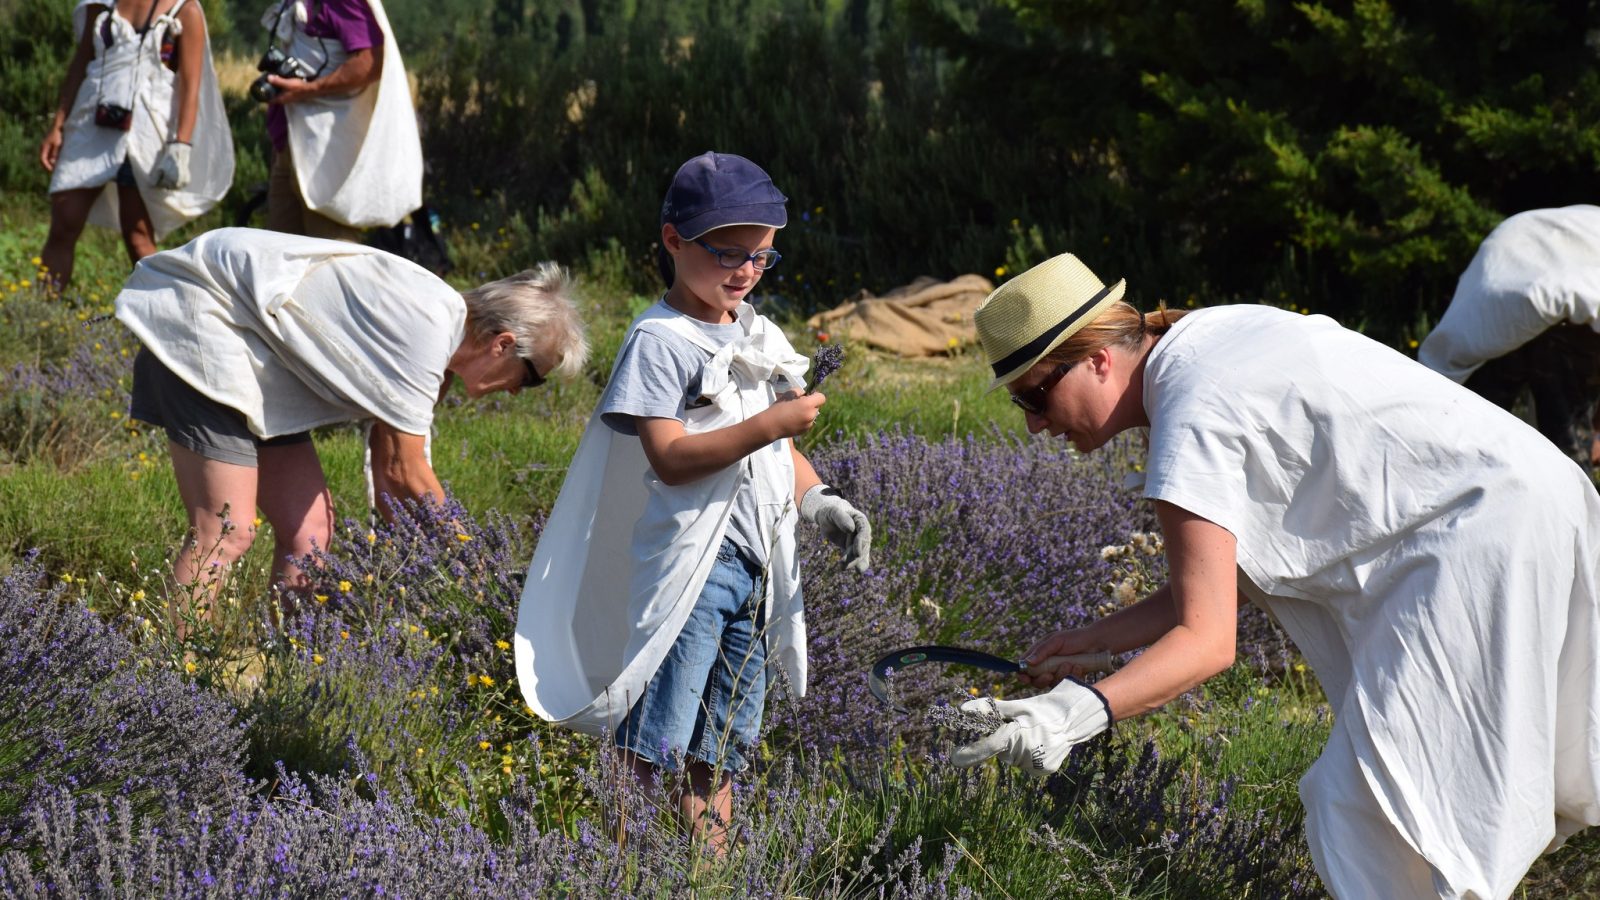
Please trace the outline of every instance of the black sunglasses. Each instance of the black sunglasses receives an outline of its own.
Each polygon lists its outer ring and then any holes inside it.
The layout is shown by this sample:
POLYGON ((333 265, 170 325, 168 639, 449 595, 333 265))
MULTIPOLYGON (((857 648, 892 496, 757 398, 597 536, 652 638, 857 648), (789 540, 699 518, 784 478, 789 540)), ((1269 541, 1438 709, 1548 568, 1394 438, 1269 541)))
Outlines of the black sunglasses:
POLYGON ((526 370, 526 375, 521 387, 523 389, 535 388, 541 386, 545 381, 545 377, 539 374, 534 364, 530 359, 523 357, 522 360, 526 370))
POLYGON ((1036 415, 1042 415, 1044 403, 1047 395, 1064 376, 1069 371, 1076 365, 1081 360, 1060 364, 1038 384, 1030 388, 1010 394, 1011 402, 1026 412, 1036 415))

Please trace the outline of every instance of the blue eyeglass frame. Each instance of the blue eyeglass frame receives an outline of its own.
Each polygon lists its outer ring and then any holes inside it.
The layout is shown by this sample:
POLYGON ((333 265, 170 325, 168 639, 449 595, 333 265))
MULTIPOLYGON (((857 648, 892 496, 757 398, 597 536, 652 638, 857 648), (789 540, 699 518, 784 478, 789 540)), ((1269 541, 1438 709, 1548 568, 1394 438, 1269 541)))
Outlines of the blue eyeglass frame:
POLYGON ((767 248, 752 254, 744 254, 738 248, 716 248, 698 238, 693 242, 717 258, 720 267, 727 269, 737 269, 743 266, 745 262, 750 262, 758 271, 765 271, 775 266, 782 258, 781 253, 773 248, 767 248), (763 258, 771 260, 763 266, 759 260, 763 258), (730 260, 738 260, 730 265, 730 260))

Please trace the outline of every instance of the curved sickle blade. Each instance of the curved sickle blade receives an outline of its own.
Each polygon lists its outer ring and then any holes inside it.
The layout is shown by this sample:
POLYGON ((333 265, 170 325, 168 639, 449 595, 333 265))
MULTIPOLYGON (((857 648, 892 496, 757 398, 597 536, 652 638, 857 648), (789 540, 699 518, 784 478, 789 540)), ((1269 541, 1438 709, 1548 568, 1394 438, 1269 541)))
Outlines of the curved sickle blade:
POLYGON ((911 666, 931 662, 965 665, 1006 674, 1015 673, 1020 670, 1020 663, 980 651, 940 645, 925 645, 896 650, 884 655, 874 662, 868 674, 869 688, 875 697, 888 706, 890 702, 887 677, 890 671, 899 672, 911 666))

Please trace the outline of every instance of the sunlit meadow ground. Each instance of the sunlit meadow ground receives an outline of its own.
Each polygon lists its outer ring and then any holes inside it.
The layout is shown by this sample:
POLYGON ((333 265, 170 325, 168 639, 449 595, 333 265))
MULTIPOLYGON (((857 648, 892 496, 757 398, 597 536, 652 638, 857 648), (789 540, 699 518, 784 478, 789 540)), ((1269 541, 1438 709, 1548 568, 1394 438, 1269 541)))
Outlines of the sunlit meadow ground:
MULTIPOLYGON (((359 435, 348 427, 319 432, 317 444, 346 525, 321 565, 317 596, 301 616, 274 623, 264 599, 270 535, 264 534, 225 592, 216 619, 180 642, 166 614, 165 556, 181 536, 181 514, 162 439, 124 418, 130 342, 105 315, 126 267, 114 236, 92 230, 80 248, 78 282, 65 300, 41 296, 34 259, 45 230, 41 203, 16 201, 0 211, 0 571, 0 846, 0 892, 311 895, 360 893, 553 895, 1187 897, 1320 895, 1301 837, 1295 783, 1326 737, 1330 716, 1310 673, 1258 614, 1241 617, 1241 662, 1202 689, 1077 751, 1065 774, 1041 785, 991 767, 961 774, 942 758, 951 741, 921 710, 976 692, 1015 689, 957 672, 899 685, 908 716, 872 704, 863 687, 865 662, 896 643, 955 640, 1015 655, 1046 628, 1098 616, 1162 573, 1160 557, 1146 552, 1150 514, 1117 487, 1138 452, 1132 443, 1085 460, 1050 442, 1027 439, 971 354, 907 364, 852 346, 806 450, 876 520, 875 570, 862 580, 840 574, 837 556, 803 533, 815 671, 809 697, 774 699, 759 764, 740 781, 735 848, 721 861, 700 856, 665 816, 647 808, 594 745, 538 723, 519 702, 507 643, 521 575, 630 313, 647 300, 614 291, 616 259, 598 254, 580 266, 599 353, 585 378, 509 399, 447 402, 439 417, 434 459, 461 508, 452 516, 371 529, 361 508, 359 435)), ((1600 839, 1587 835, 1536 867, 1518 896, 1567 897, 1600 892, 1600 839)), ((454 229, 451 244, 466 276, 502 274, 493 228, 454 229)), ((785 322, 803 351, 816 342, 796 321, 785 322)))

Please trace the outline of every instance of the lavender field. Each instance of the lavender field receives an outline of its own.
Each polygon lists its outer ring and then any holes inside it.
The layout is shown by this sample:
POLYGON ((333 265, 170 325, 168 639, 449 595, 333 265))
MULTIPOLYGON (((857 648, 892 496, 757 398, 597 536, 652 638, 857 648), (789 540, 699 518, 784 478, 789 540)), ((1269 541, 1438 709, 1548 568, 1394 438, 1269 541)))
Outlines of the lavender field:
MULTIPOLYGON (((975 693, 1015 693, 1020 687, 955 669, 909 674, 893 685, 904 714, 882 707, 866 690, 866 664, 889 648, 920 642, 959 643, 1017 656, 1047 630, 1086 621, 1134 600, 1164 572, 1152 515, 1121 483, 1140 463, 1137 441, 1084 458, 1060 443, 1021 436, 1008 405, 978 396, 984 381, 977 361, 964 357, 915 371, 852 347, 808 449, 819 472, 873 518, 875 566, 864 577, 843 569, 835 549, 801 527, 813 679, 803 700, 781 690, 770 703, 758 763, 736 783, 734 839, 725 857, 706 854, 590 740, 547 727, 529 714, 516 687, 509 643, 524 569, 609 362, 603 351, 587 381, 499 401, 452 402, 442 411, 434 459, 455 496, 448 510, 416 509, 393 524, 371 524, 360 510, 358 434, 336 428, 316 438, 346 522, 314 567, 313 601, 279 619, 267 602, 264 538, 222 590, 214 616, 173 623, 163 570, 182 523, 163 440, 124 418, 132 347, 106 313, 116 276, 88 274, 72 298, 45 298, 32 286, 26 259, 0 261, 0 889, 6 896, 1131 897, 1322 897, 1304 842, 1295 781, 1319 752, 1330 718, 1314 679, 1281 634, 1254 609, 1242 611, 1239 663, 1165 712, 1124 724, 1075 751, 1062 773, 1041 784, 992 765, 958 771, 945 758, 955 739, 938 712, 975 693)), ((1524 895, 1562 898, 1597 888, 1592 838, 1539 864, 1524 895)), ((600 276, 589 281, 600 346, 615 346, 630 301, 606 298, 600 276)), ((234 510, 236 528, 265 527, 234 510)))

